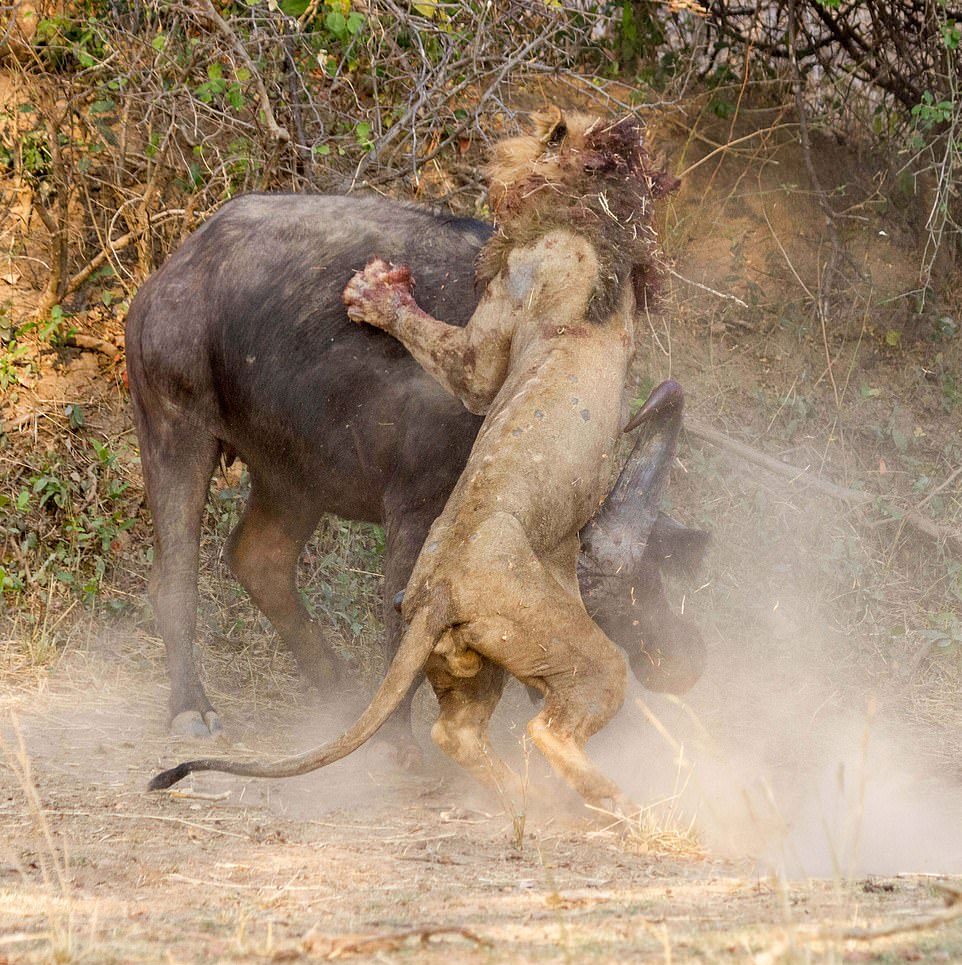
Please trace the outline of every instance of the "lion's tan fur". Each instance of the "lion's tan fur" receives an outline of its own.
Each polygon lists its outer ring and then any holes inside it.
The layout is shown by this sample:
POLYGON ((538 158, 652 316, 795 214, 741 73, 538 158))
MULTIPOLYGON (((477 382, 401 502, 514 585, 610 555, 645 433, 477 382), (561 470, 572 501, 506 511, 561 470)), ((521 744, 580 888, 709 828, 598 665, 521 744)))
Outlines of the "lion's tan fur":
MULTIPOLYGON (((503 668, 546 695, 544 709, 528 727, 533 739, 555 769, 591 802, 618 797, 620 791, 585 757, 583 743, 613 715, 625 696, 625 659, 586 613, 577 584, 578 533, 607 494, 625 411, 626 372, 632 355, 635 300, 632 277, 646 285, 654 265, 651 201, 671 188, 672 179, 653 171, 637 123, 629 119, 613 123, 585 115, 554 112, 536 117, 533 133, 499 143, 488 168, 499 231, 483 252, 480 274, 488 284, 478 308, 464 329, 432 319, 413 301, 406 272, 374 261, 350 283, 344 295, 353 318, 375 324, 399 338, 426 370, 474 411, 487 415, 460 481, 431 529, 408 584, 403 610, 412 627, 430 611, 434 634, 417 644, 434 650, 427 670, 442 707, 433 735, 439 744, 479 777, 491 776, 492 758, 485 727, 499 696, 503 668), (472 650, 485 660, 467 659, 472 650)), ((406 654, 414 646, 408 634, 401 646, 406 654)), ((497 780, 507 779, 498 765, 497 780)))
POLYGON ((571 150, 583 150, 585 132, 602 122, 597 116, 584 113, 569 112, 562 115, 558 110, 547 110, 531 115, 532 131, 497 141, 484 169, 492 211, 499 218, 502 202, 510 189, 524 179, 533 176, 539 177, 550 183, 559 183, 564 179, 565 173, 557 153, 546 149, 546 143, 561 121, 565 124, 571 150))

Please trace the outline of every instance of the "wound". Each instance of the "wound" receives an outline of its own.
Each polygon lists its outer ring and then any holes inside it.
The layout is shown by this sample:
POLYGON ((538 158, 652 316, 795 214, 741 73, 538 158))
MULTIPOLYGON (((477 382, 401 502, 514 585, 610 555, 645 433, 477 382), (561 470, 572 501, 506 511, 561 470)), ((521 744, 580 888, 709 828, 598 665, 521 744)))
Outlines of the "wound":
POLYGON ((569 325, 559 326, 548 323, 540 325, 540 335, 546 339, 554 338, 565 336, 576 338, 589 338, 593 335, 593 330, 586 326, 579 326, 569 325))

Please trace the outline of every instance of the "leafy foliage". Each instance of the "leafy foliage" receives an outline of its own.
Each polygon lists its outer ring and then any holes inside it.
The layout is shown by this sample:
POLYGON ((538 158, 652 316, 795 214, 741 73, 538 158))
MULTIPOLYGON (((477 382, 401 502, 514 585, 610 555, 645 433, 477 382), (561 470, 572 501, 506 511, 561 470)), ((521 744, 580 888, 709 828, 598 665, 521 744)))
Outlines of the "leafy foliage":
POLYGON ((0 589, 9 598, 24 592, 46 591, 48 597, 56 586, 77 592, 88 601, 96 596, 108 578, 117 584, 118 570, 130 565, 124 558, 131 549, 125 534, 136 524, 139 499, 127 493, 129 485, 117 454, 107 445, 91 438, 84 472, 75 454, 48 452, 24 464, 19 475, 5 480, 0 495, 0 539, 7 548, 0 570, 0 589))

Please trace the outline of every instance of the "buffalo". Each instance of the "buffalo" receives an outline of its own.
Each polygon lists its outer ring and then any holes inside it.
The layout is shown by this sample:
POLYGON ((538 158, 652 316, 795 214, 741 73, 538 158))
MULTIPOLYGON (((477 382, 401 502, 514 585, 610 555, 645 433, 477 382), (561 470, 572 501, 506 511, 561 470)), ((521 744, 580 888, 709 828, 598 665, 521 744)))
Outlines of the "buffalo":
MULTIPOLYGON (((127 318, 128 376, 155 543, 149 593, 168 659, 171 731, 197 737, 217 734, 222 725, 204 690, 194 660, 199 540, 209 482, 219 461, 240 458, 250 471, 250 494, 240 521, 228 539, 224 553, 231 570, 289 647, 304 678, 327 691, 348 671, 300 600, 296 583, 297 559, 324 512, 384 525, 384 582, 386 651, 393 656, 403 629, 397 601, 432 523, 444 507, 471 450, 482 420, 441 389, 391 336, 348 320, 340 295, 353 273, 374 256, 408 265, 418 281, 417 300, 430 314, 463 326, 482 294, 475 282, 474 261, 493 229, 479 221, 374 197, 252 194, 228 202, 181 246, 139 290, 127 318)), ((683 526, 656 510, 680 428, 681 406, 670 407, 638 435, 615 489, 583 531, 578 576, 587 609, 605 632, 624 649, 637 678, 650 689, 682 692, 699 679, 706 648, 698 627, 668 605, 663 576, 668 569, 690 570, 702 558, 708 534, 683 526)), ((400 748, 412 749, 409 696, 395 716, 393 738, 400 748)))

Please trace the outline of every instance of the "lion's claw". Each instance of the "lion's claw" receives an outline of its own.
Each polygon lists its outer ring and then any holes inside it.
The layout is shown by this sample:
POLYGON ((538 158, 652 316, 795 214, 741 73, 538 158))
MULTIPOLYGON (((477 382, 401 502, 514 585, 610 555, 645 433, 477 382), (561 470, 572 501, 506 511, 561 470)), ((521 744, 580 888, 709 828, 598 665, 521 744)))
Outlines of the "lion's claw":
POLYGON ((379 258, 372 258, 363 270, 356 272, 345 288, 342 297, 350 319, 359 323, 366 323, 383 328, 390 328, 404 299, 410 298, 414 286, 408 266, 395 266, 379 258))

